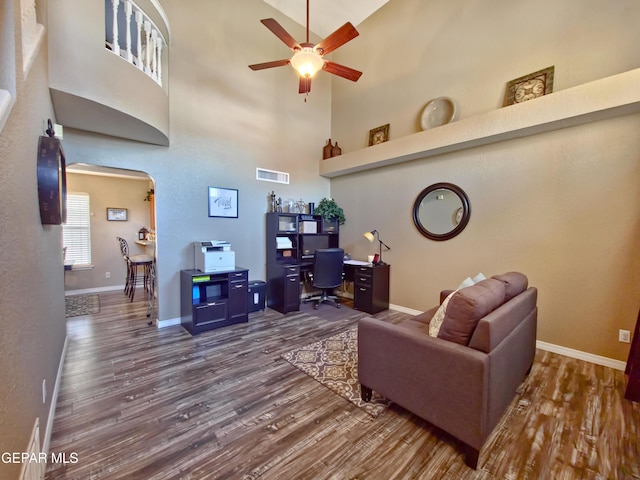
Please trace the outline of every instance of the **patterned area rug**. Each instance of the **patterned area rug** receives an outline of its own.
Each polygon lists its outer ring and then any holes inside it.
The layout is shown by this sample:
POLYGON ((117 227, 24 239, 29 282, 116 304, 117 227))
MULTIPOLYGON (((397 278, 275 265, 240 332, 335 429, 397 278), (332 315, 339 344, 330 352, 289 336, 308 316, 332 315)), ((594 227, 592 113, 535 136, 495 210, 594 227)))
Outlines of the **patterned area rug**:
POLYGON ((390 402, 374 393, 370 402, 361 401, 357 373, 357 328, 353 328, 328 338, 291 351, 282 355, 284 359, 331 390, 367 412, 375 418, 386 410, 390 402))
POLYGON ((99 297, 97 294, 89 294, 85 295, 65 296, 66 312, 66 318, 90 314, 94 314, 100 312, 99 297))

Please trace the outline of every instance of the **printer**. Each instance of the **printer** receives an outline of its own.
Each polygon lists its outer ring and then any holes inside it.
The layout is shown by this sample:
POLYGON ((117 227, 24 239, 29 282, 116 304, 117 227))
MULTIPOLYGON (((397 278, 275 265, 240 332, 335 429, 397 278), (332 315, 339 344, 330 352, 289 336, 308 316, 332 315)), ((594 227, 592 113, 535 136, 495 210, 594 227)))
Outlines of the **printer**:
POLYGON ((194 260, 195 268, 203 272, 212 272, 228 270, 233 270, 235 267, 235 252, 231 250, 230 243, 225 241, 213 240, 209 241, 198 241, 194 242, 194 260))

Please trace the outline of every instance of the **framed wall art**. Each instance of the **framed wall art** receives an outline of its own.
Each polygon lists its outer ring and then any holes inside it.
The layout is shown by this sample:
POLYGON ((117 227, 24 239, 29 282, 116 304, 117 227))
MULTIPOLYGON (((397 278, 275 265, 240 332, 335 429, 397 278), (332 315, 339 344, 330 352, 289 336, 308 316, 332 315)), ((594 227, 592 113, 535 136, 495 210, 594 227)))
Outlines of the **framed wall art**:
POLYGON ((390 124, 387 124, 370 130, 369 135, 369 146, 379 144, 385 142, 389 140, 389 132, 390 124))
POLYGON ((518 78, 508 82, 507 87, 505 106, 511 105, 517 103, 521 103, 553 92, 554 70, 554 66, 552 66, 518 78))
POLYGON ((238 218, 238 190, 236 189, 221 188, 217 187, 209 187, 208 192, 209 217, 238 218))
POLYGON ((125 208, 107 208, 107 221, 128 221, 128 210, 125 208))

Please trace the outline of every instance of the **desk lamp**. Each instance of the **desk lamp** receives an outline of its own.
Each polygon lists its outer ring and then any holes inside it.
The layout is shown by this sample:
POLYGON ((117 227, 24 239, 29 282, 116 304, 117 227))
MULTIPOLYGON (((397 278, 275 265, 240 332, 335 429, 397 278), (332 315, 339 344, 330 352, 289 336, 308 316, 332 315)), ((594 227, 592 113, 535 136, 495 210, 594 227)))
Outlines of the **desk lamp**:
POLYGON ((385 264, 382 260, 382 246, 384 245, 388 251, 391 248, 381 240, 380 241, 379 232, 375 229, 370 231, 363 234, 364 237, 371 242, 373 242, 375 238, 375 234, 376 235, 378 236, 379 248, 379 256, 378 261, 375 265, 385 265, 385 264))

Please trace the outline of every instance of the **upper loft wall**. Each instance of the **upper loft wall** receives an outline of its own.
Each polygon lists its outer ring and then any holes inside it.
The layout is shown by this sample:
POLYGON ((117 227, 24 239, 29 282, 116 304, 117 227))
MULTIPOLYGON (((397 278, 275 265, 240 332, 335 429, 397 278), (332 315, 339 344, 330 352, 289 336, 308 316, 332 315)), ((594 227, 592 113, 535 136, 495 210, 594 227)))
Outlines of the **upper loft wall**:
POLYGON ((344 153, 367 147, 369 129, 390 123, 390 138, 395 139, 420 131, 420 114, 430 100, 442 96, 452 97, 458 101, 458 120, 503 107, 507 82, 549 66, 555 65, 554 91, 562 90, 640 67, 640 57, 637 46, 640 42, 640 3, 635 0, 604 2, 597 0, 567 0, 560 3, 543 0, 533 9, 523 2, 506 2, 499 0, 450 2, 446 1, 392 0, 358 26, 359 37, 334 53, 334 61, 364 71, 358 84, 333 80, 332 138, 339 141, 344 153))
POLYGON ((163 86, 160 86, 143 72, 105 48, 105 0, 60 0, 49 4, 49 84, 56 114, 56 121, 62 125, 88 131, 160 145, 169 144, 168 48, 163 48, 163 86))

